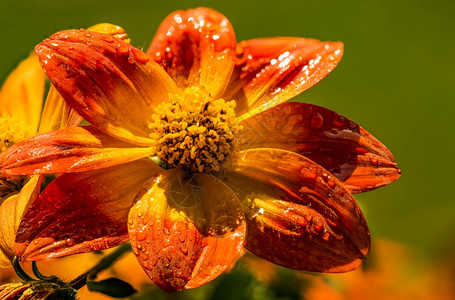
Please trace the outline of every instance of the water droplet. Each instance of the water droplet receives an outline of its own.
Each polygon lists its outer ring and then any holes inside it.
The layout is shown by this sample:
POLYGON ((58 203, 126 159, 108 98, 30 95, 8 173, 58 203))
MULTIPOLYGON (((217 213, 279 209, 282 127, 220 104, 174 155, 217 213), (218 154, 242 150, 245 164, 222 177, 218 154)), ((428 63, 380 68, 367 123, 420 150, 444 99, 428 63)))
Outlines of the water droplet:
POLYGON ((328 241, 330 237, 330 234, 327 232, 325 232, 322 237, 325 241, 328 241))
POLYGON ((129 50, 127 46, 123 45, 119 46, 116 50, 116 54, 119 55, 125 55, 129 53, 129 50))
POLYGON ((321 220, 319 219, 315 219, 313 222, 313 228, 318 231, 319 231, 323 228, 323 224, 321 220))
POLYGON ((137 238, 140 242, 141 241, 145 240, 148 236, 148 235, 145 231, 141 231, 137 233, 137 238))
POLYGON ((108 35, 104 36, 103 40, 109 43, 113 43, 114 41, 114 37, 111 35, 108 35))
POLYGON ((333 120, 333 124, 337 126, 343 126, 345 123, 345 117, 337 113, 334 113, 333 120))
POLYGON ((321 175, 325 182, 326 181, 327 181, 329 177, 328 173, 326 172, 322 172, 321 175))
POLYGON ((71 247, 75 245, 76 244, 74 240, 69 238, 66 240, 66 246, 71 247))
POLYGON ((370 161, 372 165, 377 165, 378 163, 378 158, 374 156, 372 156, 371 158, 370 156, 370 161))
POLYGON ((181 265, 178 261, 174 263, 173 266, 178 269, 181 269, 182 266, 181 265))
POLYGON ((360 207, 358 207, 356 208, 356 212, 360 217, 362 214, 362 212, 360 207))
POLYGON ((323 125, 323 120, 324 122, 322 115, 316 112, 312 115, 310 123, 310 127, 311 129, 316 131, 321 129, 323 125))
POLYGON ((357 128, 357 124, 353 123, 355 122, 350 121, 349 123, 349 127, 353 129, 357 128))
POLYGON ((144 253, 141 255, 141 259, 144 261, 146 261, 150 258, 149 257, 148 253, 144 253))
POLYGON ((328 186, 333 189, 333 187, 334 189, 336 185, 334 181, 328 181, 328 186))
POLYGON ((88 32, 84 32, 84 36, 88 38, 92 37, 92 34, 88 32))
POLYGON ((153 256, 155 257, 152 257, 152 259, 149 263, 149 265, 153 266, 152 267, 156 266, 156 265, 158 261, 157 257, 153 256))
POLYGON ((182 254, 187 255, 188 253, 188 248, 182 246, 181 248, 180 246, 180 252, 181 250, 182 254))
POLYGON ((145 63, 149 61, 149 58, 147 54, 143 52, 138 49, 134 48, 132 48, 132 52, 136 60, 141 63, 145 63))
POLYGON ((163 230, 164 234, 169 235, 170 235, 170 232, 168 228, 166 227, 165 226, 163 230))
POLYGON ((313 216, 309 214, 307 214, 304 216, 307 221, 307 222, 311 222, 311 221, 313 218, 313 216))

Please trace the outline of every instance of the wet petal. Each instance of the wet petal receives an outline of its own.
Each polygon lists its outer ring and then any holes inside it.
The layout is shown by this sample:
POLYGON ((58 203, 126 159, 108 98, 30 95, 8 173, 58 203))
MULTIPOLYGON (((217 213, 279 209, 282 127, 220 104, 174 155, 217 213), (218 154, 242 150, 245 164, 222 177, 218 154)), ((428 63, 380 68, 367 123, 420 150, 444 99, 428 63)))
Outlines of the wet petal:
POLYGON ((78 173, 63 174, 50 183, 28 211, 19 227, 16 240, 16 251, 24 260, 37 260, 99 250, 115 246, 127 241, 127 216, 135 195, 146 180, 161 170, 157 165, 145 159, 123 165, 100 170, 78 173))
POLYGON ((344 272, 357 268, 369 250, 370 240, 368 227, 359 207, 354 199, 338 180, 320 166, 302 156, 291 152, 275 149, 253 149, 239 153, 239 159, 225 175, 225 181, 234 191, 242 202, 247 220, 247 238, 244 247, 255 254, 276 264, 295 269, 322 272, 344 272))
MULTIPOLYGON (((45 104, 40 124, 39 132, 43 133, 63 128, 78 126, 83 119, 75 110, 68 106, 61 95, 56 91, 55 87, 51 85, 45 104)), ((99 23, 87 29, 87 30, 111 35, 115 37, 130 42, 127 38, 127 33, 119 26, 107 23, 99 23)))
POLYGON ((21 62, 17 68, 9 75, 0 91, 0 116, 8 116, 17 118, 23 123, 29 125, 36 132, 40 118, 43 100, 44 90, 45 75, 35 54, 31 54, 28 58, 21 62))
POLYGON ((153 153, 153 149, 146 147, 141 147, 118 140, 98 130, 92 126, 84 126, 64 129, 39 135, 11 146, 8 151, 0 154, 0 165, 2 174, 8 175, 41 174, 58 173, 79 172, 103 168, 125 163, 149 156, 153 153))
POLYGON ((11 262, 15 255, 14 244, 19 225, 25 213, 38 196, 43 178, 43 175, 35 175, 30 177, 19 193, 8 198, 1 203, 0 208, 0 268, 11 267, 11 262))
POLYGON ((240 203, 234 193, 223 183, 218 179, 208 174, 189 174, 179 169, 174 169, 163 172, 154 179, 146 183, 142 192, 137 196, 137 202, 130 211, 129 220, 129 228, 131 244, 138 259, 147 274, 158 286, 167 291, 172 291, 198 287, 214 279, 230 266, 240 253, 245 236, 245 223, 240 203))
POLYGON ((335 112, 315 105, 289 102, 281 104, 251 117, 240 122, 242 129, 239 136, 243 143, 239 146, 241 150, 255 148, 277 148, 295 152, 312 160, 326 169, 340 180, 351 193, 363 192, 386 185, 399 178, 400 172, 394 160, 392 153, 379 141, 367 131, 345 117, 335 112))
POLYGON ((291 99, 317 83, 329 74, 337 65, 343 55, 343 44, 339 42, 327 42, 311 39, 280 37, 274 38, 256 39, 242 42, 237 45, 237 62, 230 83, 223 98, 236 100, 237 104, 236 111, 238 117, 249 112, 244 118, 291 99))
POLYGON ((46 72, 53 84, 69 105, 73 108, 86 120, 106 133, 126 141, 143 145, 150 145, 148 125, 151 121, 152 107, 167 98, 169 92, 175 92, 175 85, 167 74, 154 62, 150 62, 146 54, 121 40, 111 36, 94 32, 81 30, 69 30, 56 33, 34 48, 46 72))
POLYGON ((204 87, 215 99, 222 95, 227 85, 234 66, 236 40, 232 26, 225 16, 209 8, 198 8, 185 11, 177 11, 168 16, 161 25, 147 53, 167 71, 180 87, 197 86, 204 87))

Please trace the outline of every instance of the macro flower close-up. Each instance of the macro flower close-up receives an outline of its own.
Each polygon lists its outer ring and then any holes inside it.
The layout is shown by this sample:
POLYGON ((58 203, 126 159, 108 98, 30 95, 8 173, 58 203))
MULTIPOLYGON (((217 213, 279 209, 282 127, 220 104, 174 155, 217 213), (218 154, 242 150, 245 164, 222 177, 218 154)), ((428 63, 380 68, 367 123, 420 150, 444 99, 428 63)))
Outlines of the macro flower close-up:
POLYGON ((69 106, 91 125, 61 129, 18 142, 0 155, 2 177, 36 174, 61 174, 47 186, 24 216, 16 238, 16 255, 23 261, 45 259, 110 248, 129 241, 140 265, 155 284, 167 291, 195 288, 208 283, 230 267, 246 250, 277 265, 299 270, 334 273, 351 271, 359 267, 370 248, 370 234, 363 214, 352 194, 368 191, 389 184, 401 175, 390 151, 370 133, 346 117, 317 105, 288 101, 319 82, 337 66, 343 54, 343 43, 291 37, 264 38, 237 42, 231 24, 224 15, 206 7, 171 13, 161 25, 146 53, 113 35, 82 29, 57 32, 36 46, 35 51, 50 81, 69 106))
MULTIPOLYGON (((45 86, 45 75, 35 54, 31 55, 23 61, 19 65, 10 75, 0 91, 0 154, 16 143, 39 133, 57 129, 60 125, 60 120, 64 117, 63 102, 58 94, 49 93, 45 108, 43 109, 45 86)), ((0 214, 2 222, 0 224, 0 268, 10 267, 12 259, 15 255, 14 246, 14 241, 19 224, 25 212, 38 195, 43 178, 41 175, 31 176, 0 176, 0 214)))

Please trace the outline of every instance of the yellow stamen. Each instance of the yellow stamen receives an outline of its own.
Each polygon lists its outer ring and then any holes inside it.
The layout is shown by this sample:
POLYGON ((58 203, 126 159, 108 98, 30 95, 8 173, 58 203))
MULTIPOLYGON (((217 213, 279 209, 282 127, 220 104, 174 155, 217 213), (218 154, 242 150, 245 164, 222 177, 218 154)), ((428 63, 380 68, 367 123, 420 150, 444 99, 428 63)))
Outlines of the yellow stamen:
MULTIPOLYGON (((33 135, 33 130, 28 126, 22 122, 12 117, 0 117, 0 153, 5 151, 14 144, 33 135)), ((26 181, 23 177, 6 177, 0 176, 0 202, 8 197, 18 193, 22 188, 26 181)))
POLYGON ((18 142, 32 136, 33 132, 31 128, 27 125, 15 118, 11 117, 0 117, 0 153, 6 151, 9 147, 18 142))
POLYGON ((235 134, 239 129, 235 121, 235 101, 226 101, 222 99, 212 99, 209 94, 198 88, 188 88, 181 94, 169 95, 169 101, 159 105, 152 116, 152 121, 149 125, 151 132, 150 137, 157 141, 156 156, 171 166, 181 168, 187 171, 209 173, 218 171, 234 149, 235 143, 235 134))

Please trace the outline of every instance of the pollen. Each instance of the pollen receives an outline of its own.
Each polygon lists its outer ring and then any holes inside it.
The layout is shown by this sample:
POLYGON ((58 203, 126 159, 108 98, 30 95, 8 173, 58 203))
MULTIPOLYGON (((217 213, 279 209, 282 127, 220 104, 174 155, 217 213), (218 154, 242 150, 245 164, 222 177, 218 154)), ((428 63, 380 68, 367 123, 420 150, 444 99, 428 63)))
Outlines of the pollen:
POLYGON ((161 104, 156 108, 149 126, 151 130, 150 137, 156 141, 156 156, 172 167, 181 168, 186 171, 210 173, 219 171, 222 166, 233 151, 236 143, 235 135, 239 128, 235 121, 235 101, 226 101, 222 99, 212 99, 210 95, 201 89, 196 87, 185 89, 181 94, 171 94, 168 101, 161 104))

